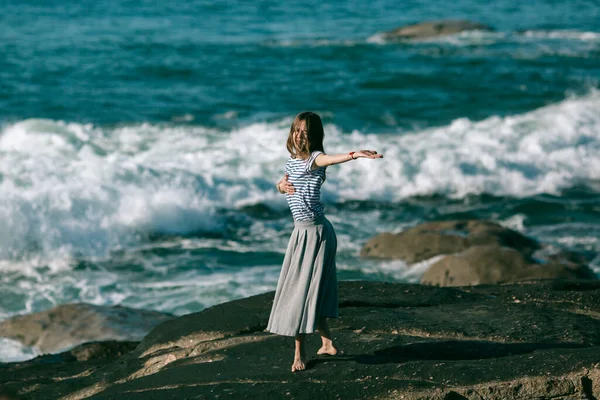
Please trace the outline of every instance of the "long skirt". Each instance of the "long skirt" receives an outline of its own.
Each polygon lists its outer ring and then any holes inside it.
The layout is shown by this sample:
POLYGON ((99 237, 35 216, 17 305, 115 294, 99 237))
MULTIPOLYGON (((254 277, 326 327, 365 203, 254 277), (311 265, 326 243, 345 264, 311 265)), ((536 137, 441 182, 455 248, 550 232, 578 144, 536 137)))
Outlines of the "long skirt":
POLYGON ((331 318, 339 316, 338 301, 338 290, 335 258, 337 247, 337 238, 332 225, 323 215, 312 221, 295 221, 295 226, 291 236, 283 263, 267 328, 268 332, 288 336, 295 336, 299 334, 316 332, 319 317, 327 317, 331 318))

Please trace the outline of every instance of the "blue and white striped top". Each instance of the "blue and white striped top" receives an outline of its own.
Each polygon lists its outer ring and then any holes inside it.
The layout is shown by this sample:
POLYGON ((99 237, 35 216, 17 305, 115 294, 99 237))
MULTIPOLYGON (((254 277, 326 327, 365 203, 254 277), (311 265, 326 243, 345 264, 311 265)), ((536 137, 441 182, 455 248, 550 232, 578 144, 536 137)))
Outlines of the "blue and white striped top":
POLYGON ((286 161, 285 173, 288 174, 288 181, 292 183, 296 192, 292 195, 286 195, 288 205, 295 221, 304 221, 313 220, 324 213, 324 208, 320 200, 320 192, 321 186, 325 179, 326 167, 319 167, 311 171, 311 166, 318 155, 324 153, 320 151, 316 151, 311 153, 310 157, 306 160, 290 158, 286 161))

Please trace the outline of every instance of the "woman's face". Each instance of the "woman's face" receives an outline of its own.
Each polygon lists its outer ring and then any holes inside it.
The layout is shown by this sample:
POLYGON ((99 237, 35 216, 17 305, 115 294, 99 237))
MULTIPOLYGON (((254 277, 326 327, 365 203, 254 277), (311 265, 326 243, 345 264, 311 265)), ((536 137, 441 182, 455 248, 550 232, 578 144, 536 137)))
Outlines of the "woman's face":
POLYGON ((293 135, 294 142, 297 148, 299 149, 303 148, 305 143, 307 139, 306 121, 299 121, 301 122, 297 125, 293 135))

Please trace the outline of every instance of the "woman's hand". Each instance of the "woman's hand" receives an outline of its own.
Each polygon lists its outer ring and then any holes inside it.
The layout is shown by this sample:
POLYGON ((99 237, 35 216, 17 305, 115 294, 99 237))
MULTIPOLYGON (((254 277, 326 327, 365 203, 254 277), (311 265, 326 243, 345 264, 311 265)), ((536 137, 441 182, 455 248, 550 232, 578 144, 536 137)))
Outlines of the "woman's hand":
POLYGON ((286 193, 290 195, 292 195, 295 193, 295 189, 293 185, 293 184, 288 181, 288 174, 285 174, 283 178, 279 181, 278 181, 276 185, 278 190, 281 194, 285 194, 286 193))
POLYGON ((371 150, 362 150, 355 152, 352 156, 353 159, 362 158, 371 158, 369 159, 383 158, 383 154, 378 154, 377 151, 371 150))

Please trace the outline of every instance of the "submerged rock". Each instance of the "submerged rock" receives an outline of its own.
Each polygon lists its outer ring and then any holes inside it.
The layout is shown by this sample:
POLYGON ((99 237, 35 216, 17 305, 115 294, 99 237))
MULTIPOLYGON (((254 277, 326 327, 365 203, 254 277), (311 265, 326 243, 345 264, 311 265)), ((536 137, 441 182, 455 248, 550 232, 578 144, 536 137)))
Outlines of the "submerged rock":
POLYGON ((431 399, 463 399, 592 398, 600 396, 600 281, 546 281, 528 284, 450 288, 394 283, 340 282, 340 317, 330 322, 332 333, 342 353, 335 357, 316 356, 321 341, 316 334, 308 337, 308 370, 297 373, 290 372, 293 355, 293 338, 264 333, 273 299, 273 292, 220 305, 164 323, 154 329, 135 350, 112 361, 95 360, 46 364, 33 361, 0 366, 0 387, 29 399, 67 398, 115 399, 254 398, 431 399))
POLYGON ((565 279, 595 279, 596 275, 588 266, 589 257, 571 252, 565 252, 549 255, 546 260, 533 258, 534 252, 542 247, 538 242, 519 233, 489 221, 481 220, 466 220, 462 221, 438 221, 421 224, 397 234, 383 233, 371 238, 361 249, 360 256, 387 259, 401 259, 409 265, 438 256, 443 256, 428 267, 421 279, 421 283, 442 286, 456 286, 518 282, 523 280, 564 278, 565 279))
POLYGON ((384 33, 383 36, 385 40, 400 40, 423 39, 448 35, 459 33, 465 31, 477 30, 488 31, 494 31, 490 26, 476 22, 464 20, 440 20, 438 21, 429 21, 400 27, 384 33))
POLYGON ((574 279, 595 279, 595 273, 584 264, 578 264, 574 263, 566 264, 556 262, 550 263, 538 263, 516 250, 508 247, 490 246, 474 246, 460 253, 446 256, 433 264, 427 269, 421 279, 421 283, 440 286, 459 286, 503 283, 534 279, 551 279, 555 278, 574 279))
POLYGON ((0 337, 5 337, 17 340, 27 346, 33 346, 43 353, 54 353, 86 342, 116 340, 121 341, 139 341, 155 326, 170 319, 174 316, 158 312, 134 309, 120 306, 112 307, 83 304, 64 304, 48 310, 32 314, 10 318, 0 322, 0 337))
POLYGON ((536 241, 519 233, 492 222, 483 220, 456 220, 454 221, 439 221, 424 223, 397 234, 383 233, 371 238, 363 247, 360 253, 361 257, 369 257, 387 259, 400 259, 410 264, 425 260, 441 254, 450 254, 462 251, 472 246, 481 245, 495 245, 514 248, 528 255, 540 247, 536 241))

